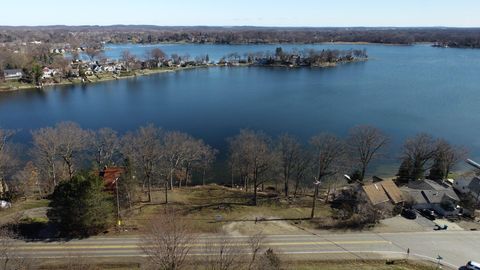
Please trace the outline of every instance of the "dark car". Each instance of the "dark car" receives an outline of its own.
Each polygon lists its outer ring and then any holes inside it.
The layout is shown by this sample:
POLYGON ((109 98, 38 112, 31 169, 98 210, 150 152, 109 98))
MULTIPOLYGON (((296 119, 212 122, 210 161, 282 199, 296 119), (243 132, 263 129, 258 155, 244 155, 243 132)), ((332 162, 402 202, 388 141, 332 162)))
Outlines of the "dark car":
POLYGON ((426 218, 433 221, 434 220, 436 219, 436 215, 434 211, 430 209, 422 209, 420 212, 421 215, 426 218))
POLYGON ((401 213, 402 216, 408 219, 412 219, 413 220, 417 218, 417 214, 416 214, 415 210, 406 208, 404 208, 401 213))

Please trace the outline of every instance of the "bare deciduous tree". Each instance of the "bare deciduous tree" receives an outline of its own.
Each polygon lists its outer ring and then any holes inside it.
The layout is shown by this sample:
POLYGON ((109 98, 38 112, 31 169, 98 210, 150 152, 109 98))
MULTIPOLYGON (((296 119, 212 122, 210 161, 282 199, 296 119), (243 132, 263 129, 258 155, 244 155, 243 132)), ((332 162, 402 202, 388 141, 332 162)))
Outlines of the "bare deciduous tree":
POLYGON ((198 166, 201 170, 202 176, 202 184, 205 185, 205 180, 207 171, 212 165, 212 164, 215 160, 217 153, 218 155, 218 150, 214 149, 210 146, 204 144, 201 149, 201 155, 200 160, 198 166))
POLYGON ((176 131, 172 131, 166 133, 164 137, 164 144, 163 155, 167 163, 168 170, 170 182, 170 188, 173 189, 173 180, 175 171, 181 168, 186 157, 188 144, 191 139, 190 135, 180 132, 176 131))
MULTIPOLYGON (((420 133, 414 137, 406 140, 403 147, 403 151, 402 155, 403 165, 408 166, 404 171, 400 177, 405 178, 412 180, 422 179, 425 177, 426 165, 431 161, 435 154, 436 150, 436 145, 434 139, 429 135, 424 133, 420 133)), ((401 173, 399 170, 399 174, 401 173)))
POLYGON ((165 59, 166 55, 160 48, 153 48, 149 53, 149 57, 155 61, 156 65, 156 67, 158 67, 160 62, 164 59, 165 59))
POLYGON ((64 163, 70 180, 72 179, 76 171, 76 163, 81 158, 82 152, 87 150, 89 145, 88 144, 89 132, 81 128, 78 124, 71 122, 62 122, 57 124, 55 128, 56 130, 58 150, 58 154, 64 163))
POLYGON ((15 156, 15 152, 14 152, 10 143, 10 140, 15 133, 13 130, 8 130, 0 129, 0 178, 1 192, 7 191, 6 190, 5 177, 10 174, 12 169, 17 166, 18 160, 15 156))
POLYGON ((28 260, 19 256, 17 253, 18 251, 15 242, 15 235, 11 231, 6 228, 0 228, 0 270, 24 270, 31 269, 31 265, 30 265, 28 260))
POLYGON ((258 254, 259 254, 264 246, 265 239, 265 235, 261 232, 257 232, 249 237, 247 240, 248 242, 248 246, 250 250, 251 258, 248 266, 248 270, 254 269, 255 264, 257 261, 258 254))
POLYGON ((445 140, 439 139, 436 143, 436 147, 434 156, 432 161, 434 161, 429 173, 429 178, 436 180, 442 180, 446 178, 459 161, 466 158, 468 152, 465 148, 458 146, 452 145, 445 140))
POLYGON ((180 218, 179 218, 174 212, 168 211, 164 215, 160 216, 151 222, 149 230, 144 236, 142 240, 142 248, 146 255, 151 265, 154 269, 175 270, 184 269, 186 265, 186 258, 190 251, 191 245, 195 242, 195 238, 190 229, 187 223, 180 218))
POLYGON ((58 182, 57 178, 59 169, 57 160, 59 148, 59 144, 57 138, 57 134, 56 129, 49 127, 36 130, 32 132, 33 144, 32 155, 35 161, 36 166, 40 169, 44 176, 47 176, 50 180, 50 185, 52 188, 56 186, 58 182))
POLYGON ((95 132, 94 136, 93 145, 95 153, 95 161, 99 169, 100 168, 114 164, 114 159, 115 155, 119 149, 119 140, 116 132, 109 128, 102 128, 95 132))
POLYGON ((209 270, 223 270, 238 269, 242 267, 244 257, 240 255, 242 251, 241 243, 235 239, 229 238, 226 234, 217 241, 213 242, 206 242, 205 245, 204 252, 207 256, 204 256, 203 266, 209 270))
POLYGON ((138 168, 143 177, 144 186, 147 185, 148 193, 148 201, 152 202, 152 178, 157 174, 160 169, 161 156, 162 150, 162 137, 163 131, 151 124, 145 127, 141 127, 134 133, 129 133, 124 136, 122 140, 122 151, 124 156, 128 157, 133 166, 138 168))
POLYGON ((298 163, 302 157, 302 152, 301 145, 297 139, 287 134, 282 134, 277 140, 277 150, 280 157, 280 162, 282 170, 283 177, 284 183, 284 193, 286 197, 288 197, 289 191, 289 182, 291 177, 294 172, 295 167, 298 163))
POLYGON ((360 175, 359 180, 363 182, 367 168, 371 161, 377 158, 381 155, 381 151, 386 145, 388 141, 387 136, 383 134, 380 130, 374 127, 368 126, 358 126, 351 129, 348 139, 348 145, 352 153, 352 156, 356 163, 360 164, 360 175))
MULTIPOLYGON (((271 149, 270 138, 263 133, 250 130, 241 130, 239 134, 229 140, 230 144, 231 154, 238 157, 239 165, 244 167, 248 177, 252 179, 254 192, 253 200, 253 204, 257 206, 257 189, 266 179, 263 177, 268 170, 271 169, 276 157, 271 149)), ((244 183, 247 188, 249 183, 244 183)))
POLYGON ((345 154, 345 145, 343 141, 333 135, 324 133, 313 137, 310 140, 310 144, 312 148, 314 164, 316 172, 316 176, 318 181, 322 181, 324 177, 333 175, 337 173, 339 168, 339 162, 344 158, 345 154))
POLYGON ((127 71, 130 71, 131 66, 133 65, 136 60, 135 54, 134 56, 129 50, 123 50, 121 54, 121 59, 124 64, 127 71))

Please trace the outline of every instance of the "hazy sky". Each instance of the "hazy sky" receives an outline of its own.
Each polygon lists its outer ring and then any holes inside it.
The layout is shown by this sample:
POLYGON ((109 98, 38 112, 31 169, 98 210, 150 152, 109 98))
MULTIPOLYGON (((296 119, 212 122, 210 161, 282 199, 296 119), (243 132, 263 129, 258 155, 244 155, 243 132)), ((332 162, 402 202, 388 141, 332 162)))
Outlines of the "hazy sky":
POLYGON ((50 0, 43 1, 35 0, 10 1, 2 0, 0 6, 0 25, 50 25, 55 24, 78 25, 144 24, 161 25, 214 25, 221 26, 244 25, 267 26, 439 26, 480 27, 480 1, 476 0, 319 0, 84 0, 80 1, 50 0))

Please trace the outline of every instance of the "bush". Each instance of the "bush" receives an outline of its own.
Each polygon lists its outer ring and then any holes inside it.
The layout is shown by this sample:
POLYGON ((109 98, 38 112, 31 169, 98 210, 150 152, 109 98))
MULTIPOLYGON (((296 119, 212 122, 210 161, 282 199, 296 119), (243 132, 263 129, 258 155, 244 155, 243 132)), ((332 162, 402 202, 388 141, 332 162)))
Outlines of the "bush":
POLYGON ((104 191, 104 182, 98 177, 91 174, 76 175, 72 180, 60 183, 55 189, 52 195, 52 200, 49 205, 51 209, 47 211, 47 215, 51 221, 57 224, 61 234, 65 236, 87 236, 96 234, 106 229, 112 224, 113 218, 113 203, 112 196, 104 191))

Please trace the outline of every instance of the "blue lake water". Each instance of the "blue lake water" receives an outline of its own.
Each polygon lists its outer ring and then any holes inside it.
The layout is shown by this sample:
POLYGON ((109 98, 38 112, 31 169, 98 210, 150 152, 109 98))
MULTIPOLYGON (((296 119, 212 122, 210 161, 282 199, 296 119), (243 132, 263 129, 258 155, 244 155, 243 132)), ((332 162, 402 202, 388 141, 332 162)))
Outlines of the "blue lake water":
MULTIPOLYGON (((292 69, 251 67, 198 69, 173 73, 168 73, 88 85, 62 86, 48 88, 44 90, 30 90, 0 94, 0 127, 22 129, 19 139, 27 139, 31 130, 65 120, 76 121, 86 128, 96 128, 107 126, 122 132, 136 128, 147 123, 154 123, 167 129, 181 130, 203 139, 208 143, 225 152, 226 138, 235 134, 242 128, 260 129, 273 136, 283 132, 289 132, 305 140, 318 132, 333 132, 343 137, 352 126, 363 124, 373 125, 382 129, 392 137, 391 151, 397 150, 405 138, 420 132, 427 132, 437 137, 442 137, 456 144, 462 144, 470 148, 473 157, 480 157, 480 139, 478 126, 480 119, 480 50, 433 48, 427 45, 405 46, 359 45, 281 45, 290 48, 335 48, 339 49, 366 48, 370 57, 370 61, 342 65, 329 69, 307 68, 292 69)), ((189 54, 193 56, 209 54, 211 59, 217 59, 231 52, 273 51, 276 45, 158 45, 168 53, 189 54)), ((107 56, 114 58, 127 48, 137 55, 145 54, 153 46, 115 45, 106 50, 107 56)), ((392 154, 385 163, 396 162, 397 155, 392 154)))

